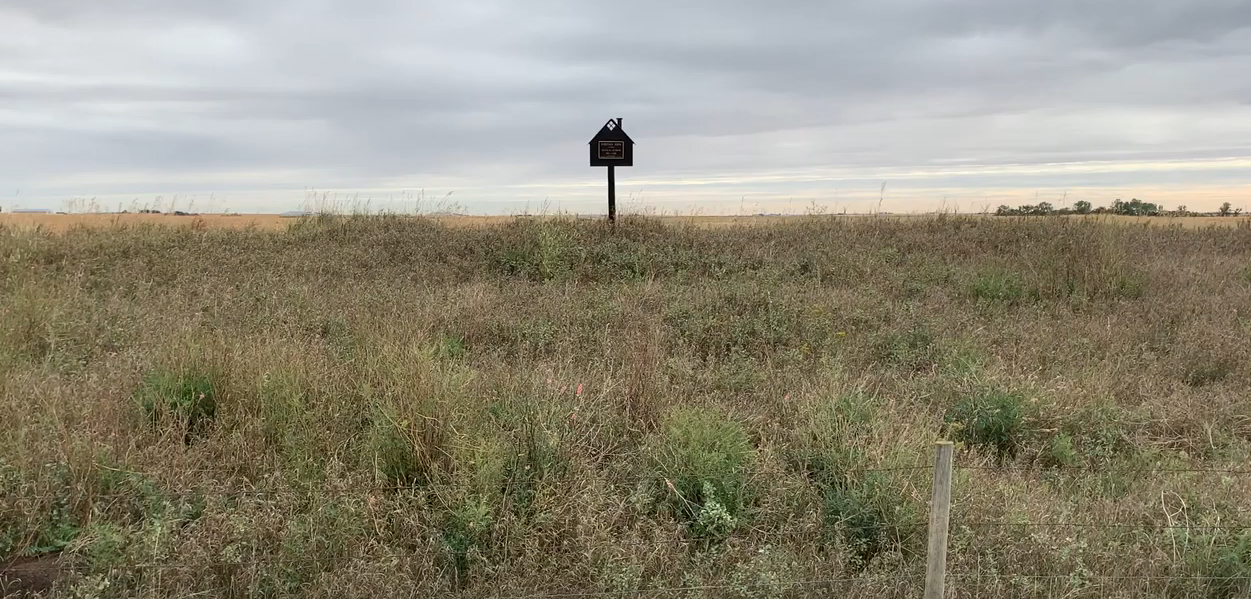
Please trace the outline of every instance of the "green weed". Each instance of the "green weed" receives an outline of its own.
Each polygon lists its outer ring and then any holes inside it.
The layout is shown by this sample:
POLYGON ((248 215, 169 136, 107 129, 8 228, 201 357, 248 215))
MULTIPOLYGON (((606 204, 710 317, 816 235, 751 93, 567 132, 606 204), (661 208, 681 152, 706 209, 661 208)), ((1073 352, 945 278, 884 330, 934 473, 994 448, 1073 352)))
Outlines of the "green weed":
POLYGON ((969 285, 969 295, 978 301, 1011 304, 1016 304, 1027 298, 1027 293, 1024 283, 1020 276, 1015 273, 1007 272, 993 272, 976 275, 969 285))
POLYGON ((195 437, 205 434, 216 419, 218 404, 212 375, 205 372, 189 371, 179 373, 163 371, 153 371, 146 376, 134 396, 149 422, 155 427, 172 428, 183 433, 184 441, 189 446, 195 437))
POLYGON ((822 486, 823 513, 826 524, 841 533, 850 554, 850 565, 857 570, 866 569, 874 559, 888 551, 903 549, 903 545, 919 526, 922 518, 920 510, 905 498, 885 474, 878 472, 865 472, 833 479, 836 483, 822 486))
POLYGON ((652 459, 661 483, 661 501, 668 505, 674 517, 691 525, 692 532, 699 537, 718 539, 728 536, 737 524, 745 500, 747 471, 753 451, 750 441, 741 425, 709 410, 680 409, 671 414, 651 449, 652 459))
POLYGON ((1169 584, 1169 597, 1203 597, 1207 599, 1230 599, 1247 596, 1251 591, 1251 532, 1243 531, 1239 533, 1222 532, 1214 533, 1179 533, 1180 539, 1174 539, 1173 543, 1180 543, 1191 549, 1187 551, 1185 564, 1186 574, 1192 579, 1173 582, 1169 584))
POLYGON ((951 438, 957 441, 992 451, 1001 460, 1014 457, 1025 442, 1027 409, 1026 401, 1022 395, 997 389, 985 389, 959 401, 948 410, 945 419, 951 430, 951 438))
POLYGON ((468 500, 458 505, 447 513, 443 530, 442 541, 451 558, 457 586, 462 587, 467 583, 474 554, 480 554, 485 551, 489 542, 493 519, 492 509, 482 500, 468 500))

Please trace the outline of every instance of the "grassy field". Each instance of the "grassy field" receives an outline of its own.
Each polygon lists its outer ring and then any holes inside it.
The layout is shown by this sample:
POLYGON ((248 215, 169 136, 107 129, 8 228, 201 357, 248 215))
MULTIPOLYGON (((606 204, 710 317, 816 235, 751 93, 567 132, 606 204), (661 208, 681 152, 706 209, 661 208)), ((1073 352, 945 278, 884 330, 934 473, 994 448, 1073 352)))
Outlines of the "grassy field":
MULTIPOLYGON (((184 216, 167 214, 141 214, 137 213, 117 214, 95 213, 63 214, 0 213, 0 225, 21 229, 38 229, 60 232, 76 228, 90 228, 146 225, 188 226, 197 229, 218 228, 287 229, 295 219, 271 214, 204 214, 184 216)), ((805 215, 792 216, 664 215, 651 217, 655 221, 673 225, 710 227, 775 225, 804 222, 812 217, 805 215)), ((1190 228, 1206 228, 1214 226, 1235 227, 1251 223, 1251 216, 1227 217, 1142 217, 1102 215, 1098 216, 1070 216, 1066 218, 1120 224, 1144 224, 1190 228)), ((498 226, 520 218, 569 220, 572 216, 535 216, 531 217, 464 215, 422 216, 424 220, 456 227, 498 226)), ((913 221, 933 218, 935 214, 895 215, 849 215, 841 218, 853 219, 874 218, 913 221)), ((595 220, 604 217, 585 215, 580 219, 595 220)), ((964 215, 968 218, 984 218, 990 215, 964 215)))
POLYGON ((318 217, 262 227, 170 226, 0 227, 0 584, 17 591, 54 580, 52 594, 65 597, 512 597, 581 592, 624 597, 920 597, 933 442, 944 437, 959 442, 948 565, 952 597, 1247 597, 1251 585, 1251 227, 1150 227, 1066 218, 809 218, 711 227, 630 217, 614 228, 590 221, 507 219, 466 227, 419 217, 318 217))

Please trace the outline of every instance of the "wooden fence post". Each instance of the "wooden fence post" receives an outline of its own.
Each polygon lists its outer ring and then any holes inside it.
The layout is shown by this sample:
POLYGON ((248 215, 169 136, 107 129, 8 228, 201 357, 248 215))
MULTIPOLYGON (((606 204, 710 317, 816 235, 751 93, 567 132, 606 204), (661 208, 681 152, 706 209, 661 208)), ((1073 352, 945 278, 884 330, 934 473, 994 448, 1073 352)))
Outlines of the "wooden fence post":
POLYGON ((944 441, 936 444, 935 460, 930 510, 929 539, 924 599, 943 599, 944 593, 946 562, 952 481, 953 443, 944 441))

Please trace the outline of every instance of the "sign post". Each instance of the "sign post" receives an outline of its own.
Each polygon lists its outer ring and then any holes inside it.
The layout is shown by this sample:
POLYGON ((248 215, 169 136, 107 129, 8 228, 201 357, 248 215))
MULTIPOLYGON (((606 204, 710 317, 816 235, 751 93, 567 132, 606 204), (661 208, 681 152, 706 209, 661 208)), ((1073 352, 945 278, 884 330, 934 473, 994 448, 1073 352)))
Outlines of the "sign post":
POLYGON ((633 165, 633 147, 634 143, 621 127, 622 118, 610 119, 592 139, 589 143, 590 149, 590 166, 594 167, 607 166, 608 194, 608 221, 615 224, 616 214, 615 171, 616 166, 628 167, 633 165))
POLYGON ((607 173, 608 195, 608 219, 610 223, 615 223, 616 212, 615 181, 615 166, 607 166, 607 173))

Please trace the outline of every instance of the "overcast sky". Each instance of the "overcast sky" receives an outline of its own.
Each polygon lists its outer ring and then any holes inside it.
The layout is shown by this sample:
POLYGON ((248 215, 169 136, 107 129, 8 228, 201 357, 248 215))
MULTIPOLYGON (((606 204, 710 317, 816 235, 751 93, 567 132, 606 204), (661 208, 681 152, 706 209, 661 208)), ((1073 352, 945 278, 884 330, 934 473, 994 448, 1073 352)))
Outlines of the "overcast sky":
POLYGON ((0 0, 0 206, 63 208, 67 200, 96 198, 102 207, 178 199, 178 207, 248 212, 298 209, 320 197, 341 204, 369 199, 373 208, 402 208, 420 198, 449 197, 467 212, 540 210, 603 211, 604 171, 588 167, 586 143, 607 119, 618 116, 637 143, 635 167, 618 171, 618 194, 629 208, 712 213, 803 211, 813 205, 835 211, 959 209, 966 212, 1004 203, 1133 197, 1196 209, 1251 203, 1251 3, 1246 0, 802 0, 774 3, 739 0, 591 2, 584 0, 357 0, 0 0))

